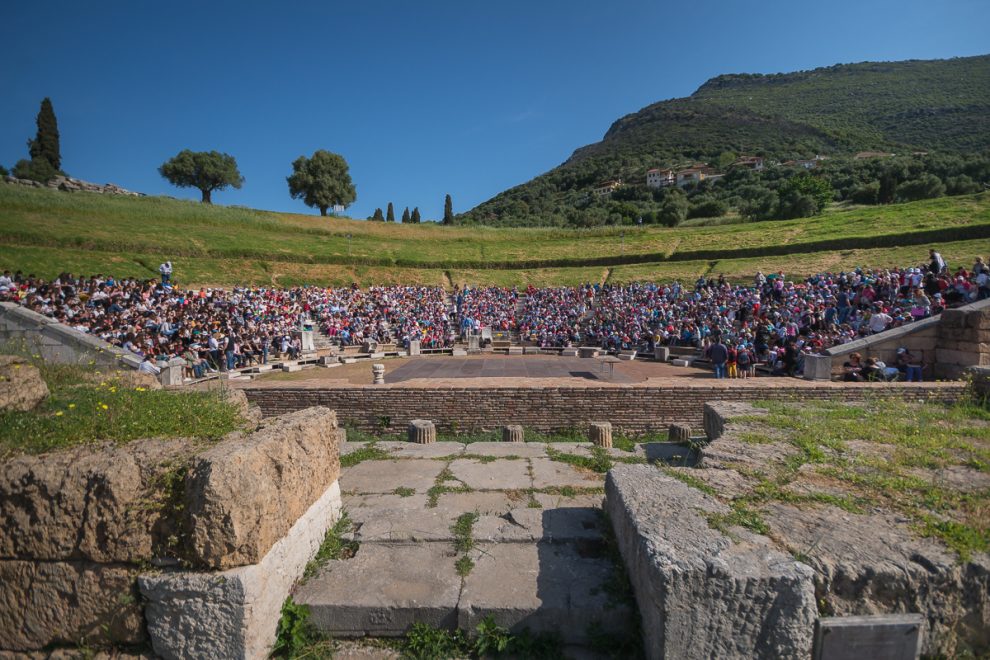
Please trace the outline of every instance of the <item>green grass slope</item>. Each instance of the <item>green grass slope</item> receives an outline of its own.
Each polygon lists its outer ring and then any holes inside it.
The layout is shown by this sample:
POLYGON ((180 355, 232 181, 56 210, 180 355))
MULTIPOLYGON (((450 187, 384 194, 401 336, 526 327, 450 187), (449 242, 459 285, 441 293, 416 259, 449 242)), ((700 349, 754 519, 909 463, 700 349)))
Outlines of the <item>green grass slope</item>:
POLYGON ((721 75, 706 82, 690 97, 658 102, 614 122, 600 142, 576 150, 564 164, 526 183, 503 192, 460 217, 482 223, 527 225, 572 223, 575 210, 583 207, 589 190, 602 180, 616 178, 642 183, 649 168, 693 161, 716 162, 722 152, 757 154, 781 160, 825 154, 834 156, 868 150, 973 154, 990 148, 990 55, 946 60, 847 64, 794 73, 766 75, 721 75))
POLYGON ((823 268, 914 264, 924 260, 928 244, 939 244, 950 261, 970 265, 974 255, 990 251, 990 192, 897 205, 835 211, 814 218, 717 226, 668 228, 526 229, 389 224, 213 206, 165 198, 118 198, 86 193, 67 193, 0 184, 0 267, 51 277, 62 271, 153 277, 161 260, 172 259, 181 282, 201 285, 399 283, 441 285, 456 283, 518 285, 574 284, 585 281, 691 278, 710 271, 748 278, 758 267, 806 275, 823 268))

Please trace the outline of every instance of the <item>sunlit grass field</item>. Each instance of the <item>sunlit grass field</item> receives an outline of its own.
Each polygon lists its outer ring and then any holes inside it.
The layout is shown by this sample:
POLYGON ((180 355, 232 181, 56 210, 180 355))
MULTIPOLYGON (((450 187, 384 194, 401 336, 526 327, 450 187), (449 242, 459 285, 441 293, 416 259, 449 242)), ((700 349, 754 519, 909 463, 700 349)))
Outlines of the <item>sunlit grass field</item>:
POLYGON ((971 266, 974 255, 990 252, 990 193, 879 207, 834 210, 822 216, 795 220, 672 228, 648 227, 609 227, 581 230, 553 229, 503 229, 487 227, 391 224, 214 206, 162 197, 122 198, 0 185, 0 266, 50 277, 62 271, 153 277, 161 260, 172 259, 178 280, 186 285, 404 283, 448 286, 452 283, 549 286, 605 281, 692 279, 706 273, 749 278, 758 268, 802 275, 825 269, 916 264, 926 259, 928 245, 938 245, 951 264, 971 266))

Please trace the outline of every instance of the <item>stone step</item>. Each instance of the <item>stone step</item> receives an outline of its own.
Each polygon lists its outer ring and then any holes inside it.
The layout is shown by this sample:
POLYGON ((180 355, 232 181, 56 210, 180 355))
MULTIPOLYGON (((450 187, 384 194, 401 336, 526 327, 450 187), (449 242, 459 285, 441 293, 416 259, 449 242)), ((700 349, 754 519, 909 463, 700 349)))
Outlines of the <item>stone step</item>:
POLYGON ((404 635, 412 624, 420 622, 443 628, 471 631, 488 614, 499 624, 517 633, 528 628, 532 633, 549 632, 558 633, 566 644, 587 644, 589 631, 597 626, 603 632, 624 635, 630 632, 631 609, 623 604, 610 602, 606 587, 613 578, 613 564, 604 556, 604 544, 584 543, 479 543, 469 552, 475 565, 463 579, 454 567, 459 556, 449 542, 422 542, 407 544, 363 543, 354 558, 330 562, 322 571, 297 589, 294 600, 310 607, 312 623, 323 632, 342 638, 367 636, 394 637, 404 635))

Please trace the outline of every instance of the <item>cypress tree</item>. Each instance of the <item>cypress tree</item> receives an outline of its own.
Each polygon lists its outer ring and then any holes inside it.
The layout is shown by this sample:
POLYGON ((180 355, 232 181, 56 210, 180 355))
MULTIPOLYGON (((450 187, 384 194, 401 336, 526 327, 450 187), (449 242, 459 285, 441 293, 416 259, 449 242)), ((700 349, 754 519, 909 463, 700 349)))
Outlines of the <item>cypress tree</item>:
POLYGON ((380 208, 376 208, 373 217, 370 219, 373 221, 384 222, 385 219, 382 212, 382 209, 380 208))
POLYGON ((59 171, 61 164, 59 134, 56 117, 50 100, 47 96, 41 103, 40 109, 36 119, 37 129, 37 134, 34 140, 29 141, 29 149, 31 160, 36 161, 45 160, 54 170, 59 171))
POLYGON ((445 225, 453 224, 454 220, 452 209, 452 201, 451 197, 448 193, 445 197, 444 212, 442 223, 445 225))
POLYGON ((392 202, 388 202, 387 208, 386 221, 393 223, 395 222, 395 218, 393 204, 392 202))
POLYGON ((411 219, 411 223, 415 224, 419 224, 421 221, 421 216, 417 206, 412 212, 411 219))
POLYGON ((410 212, 407 206, 404 210, 403 212, 401 220, 403 224, 407 224, 410 223, 410 212))

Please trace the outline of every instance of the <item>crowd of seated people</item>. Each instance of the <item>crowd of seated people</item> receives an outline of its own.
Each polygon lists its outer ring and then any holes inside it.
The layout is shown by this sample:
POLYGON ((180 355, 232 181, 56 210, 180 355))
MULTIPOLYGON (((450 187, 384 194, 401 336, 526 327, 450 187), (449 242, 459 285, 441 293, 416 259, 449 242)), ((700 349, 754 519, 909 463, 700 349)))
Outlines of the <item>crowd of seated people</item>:
POLYGON ((516 308, 519 296, 516 288, 490 287, 455 287, 453 294, 457 314, 460 321, 461 334, 477 332, 482 328, 490 328, 496 331, 508 331, 516 328, 516 308))
POLYGON ((529 287, 522 317, 518 326, 521 338, 543 347, 556 347, 578 344, 581 339, 581 327, 580 322, 586 314, 593 300, 594 289, 588 285, 582 287, 540 288, 529 287))
POLYGON ((314 308, 314 315, 323 332, 342 346, 372 342, 377 344, 390 343, 408 346, 410 341, 420 341, 422 348, 444 348, 452 345, 455 332, 443 289, 434 287, 374 286, 364 290, 354 285, 344 289, 319 288, 322 299, 314 308))
POLYGON ((704 350, 715 339, 764 363, 792 373, 801 354, 812 353, 940 313, 945 307, 990 297, 990 268, 979 258, 971 269, 950 270, 935 250, 928 262, 917 267, 822 273, 797 281, 788 280, 783 273, 757 274, 752 281, 733 285, 723 277, 701 278, 692 285, 645 283, 526 289, 521 316, 516 317, 520 294, 515 288, 455 288, 452 307, 444 290, 438 287, 402 286, 344 287, 250 287, 181 289, 163 272, 161 281, 96 275, 85 277, 64 273, 52 280, 6 271, 0 278, 0 301, 12 301, 143 357, 185 359, 191 375, 267 362, 273 354, 297 357, 301 349, 298 328, 311 322, 341 347, 365 342, 407 344, 419 340, 423 349, 452 347, 459 332, 488 328, 519 331, 522 340, 546 347, 593 345, 607 349, 652 351, 655 346, 689 346, 704 350))

